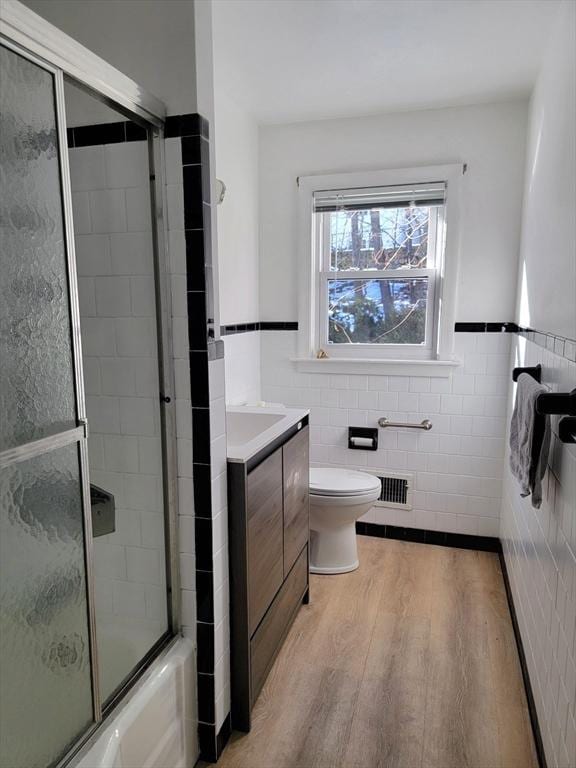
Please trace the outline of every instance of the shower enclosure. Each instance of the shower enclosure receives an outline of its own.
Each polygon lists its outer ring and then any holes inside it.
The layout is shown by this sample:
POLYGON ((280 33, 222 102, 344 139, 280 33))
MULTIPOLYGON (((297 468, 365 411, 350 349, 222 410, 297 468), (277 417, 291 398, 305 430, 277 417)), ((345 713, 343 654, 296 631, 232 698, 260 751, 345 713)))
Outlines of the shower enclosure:
MULTIPOLYGON (((31 16, 24 14, 23 24, 4 22, 0 39, 0 139, 1 165, 0 240, 0 768, 37 768, 65 764, 152 659, 170 643, 179 628, 174 550, 174 443, 168 392, 172 392, 163 263, 162 105, 79 46, 66 52, 31 28, 31 16), (133 156, 144 165, 139 200, 146 199, 148 221, 141 224, 140 240, 148 239, 147 262, 134 277, 110 262, 92 265, 103 299, 92 312, 89 303, 82 309, 74 237, 113 237, 96 223, 98 206, 108 191, 97 185, 91 192, 92 229, 88 232, 74 220, 69 166, 75 149, 68 150, 64 80, 121 111, 123 118, 140 128, 141 138, 133 156), (149 389, 117 390, 114 397, 89 395, 94 368, 103 354, 120 373, 145 356, 149 389), (145 309, 138 311, 129 301, 126 318, 108 308, 108 295, 139 285, 143 279, 150 290, 145 309), (145 321, 146 355, 135 352, 130 330, 141 333, 145 321), (113 351, 98 348, 103 327, 113 332, 113 351), (101 412, 108 404, 126 414, 111 422, 101 412), (114 572, 114 553, 124 558, 124 571, 114 572), (104 467, 99 458, 103 445, 111 447, 104 467), (94 561, 100 570, 101 594, 94 573, 94 561), (135 465, 125 458, 131 447, 135 449, 135 465), (142 617, 135 607, 142 602, 142 617)), ((113 199, 128 200, 128 190, 115 185, 113 199)))

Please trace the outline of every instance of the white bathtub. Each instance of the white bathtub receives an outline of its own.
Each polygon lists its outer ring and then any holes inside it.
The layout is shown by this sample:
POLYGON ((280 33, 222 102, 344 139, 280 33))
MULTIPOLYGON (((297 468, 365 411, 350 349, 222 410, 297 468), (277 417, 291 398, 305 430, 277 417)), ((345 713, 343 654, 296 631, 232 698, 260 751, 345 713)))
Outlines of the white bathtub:
POLYGON ((198 757, 196 703, 196 676, 194 647, 190 640, 180 638, 167 652, 157 659, 125 703, 120 705, 93 742, 83 750, 72 764, 75 768, 192 768, 198 757))

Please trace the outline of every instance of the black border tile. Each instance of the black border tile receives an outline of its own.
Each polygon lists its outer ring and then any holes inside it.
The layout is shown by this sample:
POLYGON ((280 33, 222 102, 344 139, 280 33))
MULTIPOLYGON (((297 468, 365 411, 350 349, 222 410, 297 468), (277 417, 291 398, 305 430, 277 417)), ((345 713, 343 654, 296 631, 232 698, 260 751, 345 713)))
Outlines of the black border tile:
POLYGON ((211 518, 211 503, 212 499, 211 488, 211 468, 209 464, 198 463, 193 463, 193 480, 194 502, 194 510, 196 518, 211 518))
POLYGON ((209 465, 211 460, 210 449, 210 412, 209 408, 204 408, 192 407, 192 426, 193 462, 196 463, 209 465))
POLYGON ((207 348, 208 335, 207 330, 206 299, 206 294, 202 291, 188 291, 187 296, 188 322, 189 346, 190 351, 199 350, 204 352, 207 348))
POLYGON ((214 622, 213 576, 212 572, 204 571, 197 569, 196 574, 197 615, 197 621, 203 622, 209 624, 214 622))
POLYGON ((127 142, 138 141, 147 139, 147 132, 146 128, 132 121, 127 121, 125 125, 126 139, 127 142))
POLYGON ((102 144, 123 143, 126 139, 125 121, 120 122, 106 123, 94 125, 78 126, 73 128, 75 148, 100 145, 102 144))
POLYGON ((188 113, 179 115, 167 116, 165 123, 165 137, 169 138, 201 135, 201 122, 203 118, 197 113, 188 113))
POLYGON ((203 229, 185 230, 186 259, 187 281, 187 291, 206 291, 205 264, 205 234, 203 229))
POLYGON ((191 398, 193 407, 199 407, 208 408, 210 399, 209 394, 209 386, 208 351, 189 351, 190 372, 191 398))
POLYGON ((220 328, 220 333, 222 336, 255 331, 298 331, 298 322, 276 321, 256 321, 254 322, 222 325, 220 328))
POLYGON ((212 518, 207 518, 195 517, 195 546, 196 566, 199 570, 206 571, 213 571, 212 531, 212 518))
POLYGON ((183 168, 183 181, 185 212, 185 229, 196 229, 198 221, 198 211, 202 211, 202 204, 203 200, 202 193, 202 167, 197 165, 185 165, 183 168))
POLYGON ((215 660, 214 654, 215 650, 215 626, 211 623, 197 622, 196 630, 197 632, 197 665, 199 673, 213 673, 215 660))
POLYGON ((197 693, 198 697, 198 721, 206 723, 215 723, 215 682, 213 674, 198 673, 197 677, 198 687, 197 693))
POLYGON ((202 137, 198 135, 199 136, 185 136, 181 138, 182 158, 182 165, 200 165, 202 161, 201 148, 203 142, 202 137))

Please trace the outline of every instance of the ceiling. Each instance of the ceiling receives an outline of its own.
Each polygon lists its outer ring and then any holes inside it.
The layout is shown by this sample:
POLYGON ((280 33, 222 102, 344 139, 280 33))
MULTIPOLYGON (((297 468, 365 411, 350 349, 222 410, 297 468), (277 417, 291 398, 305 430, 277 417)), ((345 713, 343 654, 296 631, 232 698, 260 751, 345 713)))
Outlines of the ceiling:
POLYGON ((533 85, 550 25, 560 0, 214 0, 215 82, 263 123, 291 122, 505 100, 527 96, 533 85))

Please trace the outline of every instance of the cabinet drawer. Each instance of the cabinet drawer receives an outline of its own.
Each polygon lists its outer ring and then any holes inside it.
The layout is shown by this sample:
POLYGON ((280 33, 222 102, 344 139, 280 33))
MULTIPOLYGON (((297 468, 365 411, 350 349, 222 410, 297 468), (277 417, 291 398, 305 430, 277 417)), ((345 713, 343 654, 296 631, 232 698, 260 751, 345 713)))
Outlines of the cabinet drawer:
POLYGON ((306 546, 301 553, 258 629, 252 638, 250 645, 251 665, 251 701, 253 705, 264 683, 270 669, 281 646, 282 641, 292 622, 307 587, 308 579, 308 551, 306 546))
POLYGON ((283 446, 284 492, 284 575, 288 573, 309 537, 309 429, 307 426, 283 446))
POLYGON ((252 634, 268 608, 283 581, 283 508, 282 485, 282 451, 280 448, 254 469, 247 477, 247 561, 249 632, 252 634))

